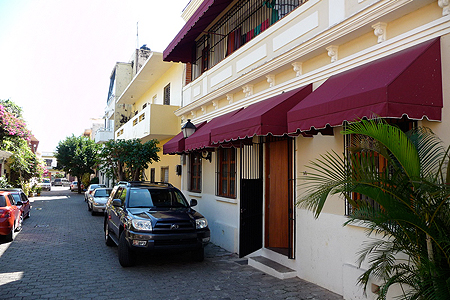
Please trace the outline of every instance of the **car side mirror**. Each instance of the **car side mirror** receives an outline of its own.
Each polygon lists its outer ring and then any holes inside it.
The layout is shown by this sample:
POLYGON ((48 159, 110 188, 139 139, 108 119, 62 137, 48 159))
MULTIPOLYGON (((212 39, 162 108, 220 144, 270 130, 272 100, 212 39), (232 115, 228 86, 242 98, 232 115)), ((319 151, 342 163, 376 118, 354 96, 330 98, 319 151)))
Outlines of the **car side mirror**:
POLYGON ((22 203, 24 202, 18 201, 17 200, 16 205, 20 206, 24 204, 22 203))
POLYGON ((190 204, 191 207, 196 206, 198 203, 196 199, 191 199, 190 204))
POLYGON ((112 201, 112 205, 115 207, 121 207, 122 205, 122 201, 119 199, 115 199, 112 201))

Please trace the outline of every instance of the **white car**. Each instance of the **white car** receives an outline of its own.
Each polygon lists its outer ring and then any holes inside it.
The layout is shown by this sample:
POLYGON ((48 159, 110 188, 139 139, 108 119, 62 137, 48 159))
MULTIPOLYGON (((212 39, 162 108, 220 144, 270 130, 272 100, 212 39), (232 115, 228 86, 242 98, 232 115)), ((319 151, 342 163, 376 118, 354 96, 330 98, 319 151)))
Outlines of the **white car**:
POLYGON ((42 190, 45 190, 50 191, 51 189, 51 184, 50 179, 44 178, 38 183, 39 188, 40 186, 42 190))
POLYGON ((106 185, 102 184, 91 184, 85 192, 85 202, 89 201, 88 200, 89 195, 93 193, 95 189, 100 188, 106 188, 106 185))
POLYGON ((104 213, 106 205, 106 203, 112 190, 111 188, 98 188, 92 191, 94 192, 88 195, 88 197, 87 206, 88 204, 88 210, 92 212, 92 216, 96 213, 104 213))

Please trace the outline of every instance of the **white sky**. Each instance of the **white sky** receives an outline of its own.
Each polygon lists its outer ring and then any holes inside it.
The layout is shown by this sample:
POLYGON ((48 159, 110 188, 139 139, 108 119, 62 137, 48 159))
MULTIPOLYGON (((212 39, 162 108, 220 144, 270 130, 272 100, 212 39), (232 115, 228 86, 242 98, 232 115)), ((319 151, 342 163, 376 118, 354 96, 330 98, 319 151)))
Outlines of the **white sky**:
POLYGON ((92 123, 92 118, 100 118, 104 115, 111 72, 116 62, 128 62, 137 44, 137 23, 139 22, 139 46, 146 44, 153 51, 163 52, 185 23, 180 15, 190 0, 0 0, 0 99, 10 99, 22 107, 28 127, 40 142, 38 152, 54 151, 59 141, 73 134, 79 137, 92 123))

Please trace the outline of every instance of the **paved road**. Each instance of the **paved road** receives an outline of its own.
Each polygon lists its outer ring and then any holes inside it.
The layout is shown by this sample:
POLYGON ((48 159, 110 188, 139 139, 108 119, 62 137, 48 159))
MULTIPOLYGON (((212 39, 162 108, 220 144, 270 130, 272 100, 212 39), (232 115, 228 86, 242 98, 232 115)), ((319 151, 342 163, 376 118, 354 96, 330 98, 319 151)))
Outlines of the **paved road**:
POLYGON ((0 242, 0 299, 167 299, 333 299, 342 299, 341 297, 317 286, 299 279, 280 280, 256 270, 246 264, 246 261, 212 244, 207 246, 205 262, 193 262, 189 255, 181 254, 168 256, 158 255, 146 257, 134 268, 123 268, 119 265, 116 247, 108 247, 104 244, 103 233, 103 216, 93 216, 88 212, 83 195, 69 192, 67 188, 53 188, 52 192, 45 192, 39 197, 33 198, 31 218, 25 220, 23 229, 12 243, 0 242))

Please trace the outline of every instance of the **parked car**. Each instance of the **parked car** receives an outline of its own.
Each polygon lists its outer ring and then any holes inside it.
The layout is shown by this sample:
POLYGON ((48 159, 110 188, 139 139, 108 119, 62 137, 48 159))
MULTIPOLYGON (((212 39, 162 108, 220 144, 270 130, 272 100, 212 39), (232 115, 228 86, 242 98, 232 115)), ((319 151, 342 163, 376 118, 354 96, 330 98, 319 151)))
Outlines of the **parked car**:
POLYGON ((55 178, 53 182, 52 183, 53 186, 63 186, 63 183, 61 178, 55 178))
POLYGON ((50 179, 46 178, 43 178, 38 184, 39 188, 40 186, 42 190, 52 191, 51 190, 51 184, 50 179))
POLYGON ((85 192, 85 200, 87 203, 88 199, 88 195, 93 193, 93 191, 97 188, 101 188, 99 187, 106 188, 106 185, 102 184, 92 184, 90 185, 89 186, 85 192))
MULTIPOLYGON (((70 191, 78 191, 78 183, 77 181, 73 181, 70 185, 70 191)), ((81 182, 81 190, 84 190, 84 186, 81 182)))
POLYGON ((121 182, 113 189, 106 205, 104 224, 105 241, 108 246, 118 245, 118 254, 119 262, 124 268, 134 265, 136 261, 135 252, 158 251, 191 251, 195 260, 204 261, 204 248, 210 240, 210 232, 206 218, 191 208, 197 204, 196 199, 188 203, 181 191, 172 185, 167 183, 133 182, 121 182))
POLYGON ((11 193, 7 191, 0 191, 0 235, 5 236, 7 241, 11 241, 14 239, 16 231, 20 231, 22 227, 23 217, 19 206, 23 204, 20 201, 16 203, 11 193))
POLYGON ((92 216, 96 213, 102 213, 105 211, 106 203, 109 197, 112 190, 111 188, 96 188, 93 192, 88 195, 88 199, 87 204, 88 206, 88 210, 92 212, 92 216))
POLYGON ((17 206, 19 207, 24 218, 29 218, 30 216, 31 207, 30 202, 28 198, 25 194, 22 189, 18 188, 6 188, 4 189, 0 189, 0 191, 4 191, 8 192, 12 195, 17 206), (22 204, 17 204, 17 203, 21 203, 22 204))
POLYGON ((61 179, 62 185, 63 186, 67 187, 70 186, 70 183, 66 178, 63 178, 61 179))

